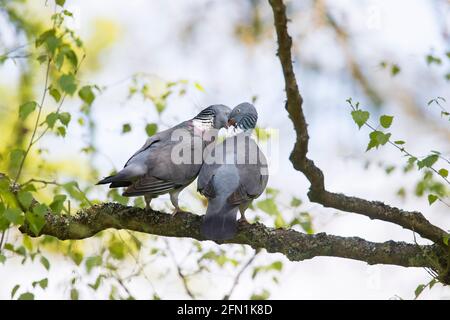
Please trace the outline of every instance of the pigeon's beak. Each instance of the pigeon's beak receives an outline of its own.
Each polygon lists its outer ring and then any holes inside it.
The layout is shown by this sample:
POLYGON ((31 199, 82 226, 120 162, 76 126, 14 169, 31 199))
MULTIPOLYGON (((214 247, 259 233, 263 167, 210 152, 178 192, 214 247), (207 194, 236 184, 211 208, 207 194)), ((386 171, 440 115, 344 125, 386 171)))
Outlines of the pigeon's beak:
POLYGON ((236 126, 236 120, 234 118, 230 118, 228 121, 228 127, 232 126, 236 126))

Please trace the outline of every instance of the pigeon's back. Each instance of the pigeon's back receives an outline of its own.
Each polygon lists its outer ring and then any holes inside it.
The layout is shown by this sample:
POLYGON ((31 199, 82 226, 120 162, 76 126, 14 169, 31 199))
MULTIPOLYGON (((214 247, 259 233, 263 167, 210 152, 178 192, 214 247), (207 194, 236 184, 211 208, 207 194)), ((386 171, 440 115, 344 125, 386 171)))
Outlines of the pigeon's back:
POLYGON ((228 138, 220 144, 216 145, 207 158, 199 174, 198 185, 198 190, 209 199, 207 211, 201 229, 203 235, 208 239, 221 240, 225 240, 233 237, 236 232, 236 216, 240 205, 246 205, 254 199, 261 195, 265 188, 268 180, 267 171, 267 162, 265 157, 255 142, 249 135, 243 133, 228 138))

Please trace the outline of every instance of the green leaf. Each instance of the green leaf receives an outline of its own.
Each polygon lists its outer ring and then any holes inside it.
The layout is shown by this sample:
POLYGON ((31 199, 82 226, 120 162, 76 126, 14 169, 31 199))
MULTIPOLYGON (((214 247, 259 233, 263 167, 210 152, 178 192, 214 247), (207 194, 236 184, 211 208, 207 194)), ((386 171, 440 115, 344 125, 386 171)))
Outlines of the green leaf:
POLYGON ((352 117, 355 123, 358 125, 359 129, 366 123, 370 116, 370 113, 367 111, 359 110, 355 110, 351 112, 352 117))
POLYGON ((61 113, 60 113, 58 117, 59 117, 59 119, 63 125, 68 126, 69 123, 71 119, 71 114, 67 112, 63 112, 61 113))
POLYGON ((39 56, 38 57, 37 59, 39 63, 41 64, 47 61, 47 55, 44 54, 39 56))
POLYGON ((396 64, 393 64, 391 67, 391 75, 393 76, 397 75, 400 71, 400 67, 396 64))
POLYGON ((61 52, 62 52, 67 60, 71 63, 72 67, 77 68, 78 66, 78 58, 75 52, 68 46, 64 46, 61 52))
POLYGON ((197 82, 195 82, 194 85, 196 89, 202 92, 205 92, 205 89, 197 82))
POLYGON ((78 300, 79 298, 79 294, 77 289, 73 288, 72 288, 70 292, 70 296, 71 300, 78 300))
POLYGON ((276 217, 274 222, 275 228, 282 228, 286 226, 286 223, 282 215, 280 214, 279 213, 276 217))
POLYGON ((27 209, 29 208, 31 204, 33 199, 33 195, 29 192, 25 191, 22 191, 22 190, 18 192, 17 196, 20 203, 25 209, 27 209))
POLYGON ((20 163, 23 159, 25 154, 25 151, 20 149, 13 149, 10 153, 10 162, 13 168, 14 167, 18 167, 20 163))
POLYGON ((40 262, 48 272, 49 268, 50 270, 50 263, 48 259, 46 257, 42 256, 41 255, 40 262))
MULTIPOLYGON (((0 191, 4 192, 8 192, 10 187, 10 183, 11 183, 7 176, 1 176, 0 174, 0 191)), ((4 204, 2 203, 4 202, 0 201, 0 207, 4 204)))
POLYGON ((11 298, 12 300, 20 287, 20 285, 18 284, 14 286, 11 292, 11 298))
POLYGON ((109 245, 109 247, 108 248, 110 252, 112 257, 118 260, 123 260, 125 256, 125 249, 126 249, 123 242, 119 241, 112 241, 109 245))
POLYGON ((73 251, 69 253, 70 257, 74 262, 77 266, 80 265, 83 259, 83 254, 81 252, 75 251, 73 251))
POLYGON ((63 13, 64 15, 72 17, 73 16, 72 12, 71 12, 67 10, 63 10, 63 13))
POLYGON ((430 206, 431 205, 437 200, 438 200, 438 196, 437 196, 433 194, 429 194, 428 197, 428 201, 430 206))
POLYGON ((67 74, 64 74, 59 78, 58 83, 62 90, 68 94, 71 95, 76 92, 77 86, 75 76, 71 73, 67 74))
POLYGON ((382 127, 387 128, 389 128, 391 125, 393 120, 393 116, 383 115, 382 115, 379 120, 382 127))
POLYGON ((437 64, 441 64, 442 62, 442 60, 438 57, 436 57, 430 54, 426 56, 426 61, 428 65, 430 65, 434 63, 437 64))
POLYGON ((107 194, 111 199, 123 205, 127 205, 130 199, 119 194, 120 193, 116 190, 118 189, 111 189, 107 194))
POLYGON ((3 264, 5 263, 6 259, 6 257, 2 254, 0 254, 0 263, 3 264))
POLYGON ((85 196, 83 192, 82 191, 81 192, 78 184, 76 181, 73 181, 63 184, 63 188, 68 192, 71 197, 81 202, 81 201, 85 200, 85 196))
POLYGON ((256 294, 252 294, 250 298, 252 300, 265 300, 269 298, 270 296, 270 292, 265 289, 260 293, 256 294))
POLYGON ((20 209, 16 208, 9 208, 4 211, 3 216, 4 218, 15 225, 22 225, 24 221, 24 217, 20 209))
POLYGON ((52 129, 53 128, 55 124, 58 119, 58 114, 54 112, 52 112, 46 116, 46 120, 45 121, 50 129, 52 129))
POLYGON ((46 222, 45 217, 45 215, 48 210, 47 206, 44 204, 39 204, 33 208, 32 212, 26 212, 25 217, 28 222, 31 230, 37 237, 39 234, 46 222))
POLYGON ((417 299, 421 293, 422 293, 426 286, 423 284, 419 285, 415 290, 415 299, 417 299))
POLYGON ((31 237, 27 235, 24 235, 22 241, 23 244, 26 249, 31 252, 33 249, 33 244, 31 240, 31 237))
POLYGON ((57 0, 55 1, 57 5, 62 6, 60 7, 64 6, 65 2, 65 0, 57 0))
POLYGON ((51 89, 50 87, 49 93, 54 99, 57 102, 59 102, 61 98, 61 95, 58 89, 52 87, 51 89))
POLYGON ((268 198, 264 200, 262 200, 257 202, 257 207, 261 210, 269 214, 270 215, 279 215, 280 213, 277 206, 275 202, 272 198, 268 198))
POLYGON ((442 168, 438 171, 439 175, 440 175, 445 178, 448 176, 448 170, 443 168, 442 168))
POLYGON ((67 136, 66 135, 66 131, 65 127, 60 126, 58 127, 57 128, 57 134, 63 137, 67 136))
POLYGON ((447 234, 443 236, 443 243, 448 246, 449 246, 449 244, 450 234, 447 234))
POLYGON ((367 151, 375 147, 376 148, 377 148, 381 145, 383 145, 387 143, 388 142, 391 135, 391 133, 388 133, 386 134, 380 131, 374 131, 369 134, 370 140, 368 146, 366 150, 367 151))
POLYGON ((95 95, 93 91, 91 86, 85 86, 81 88, 78 93, 80 98, 87 104, 90 105, 95 99, 95 95))
POLYGON ((37 106, 37 103, 33 101, 32 101, 22 104, 19 108, 19 117, 23 120, 24 120, 33 112, 34 112, 37 106))
POLYGON ((401 140, 398 140, 393 142, 398 145, 401 145, 405 144, 405 141, 401 140))
POLYGON ((277 271, 281 271, 283 266, 283 263, 280 261, 276 261, 274 262, 270 265, 270 269, 276 270, 277 271))
POLYGON ((63 52, 61 51, 60 50, 55 59, 55 65, 58 70, 60 70, 62 67, 64 62, 65 56, 63 52))
POLYGON ((265 191, 267 196, 272 196, 270 197, 274 198, 278 195, 280 191, 274 188, 267 187, 265 191))
POLYGON ((299 199, 295 197, 293 197, 290 204, 291 207, 299 207, 302 203, 303 202, 299 199))
POLYGON ((126 133, 131 131, 131 125, 129 123, 125 123, 124 125, 123 123, 122 129, 122 133, 126 133))
POLYGON ((102 281, 103 277, 102 275, 101 275, 97 277, 95 283, 93 284, 89 284, 89 285, 92 289, 96 291, 99 287, 102 281))
POLYGON ((34 281, 32 284, 33 288, 37 286, 38 284, 42 289, 46 289, 48 285, 48 279, 46 278, 43 279, 38 281, 34 281))
POLYGON ((101 266, 102 262, 102 257, 100 256, 94 256, 87 258, 85 263, 86 265, 87 272, 90 273, 93 268, 99 266, 101 266))
POLYGON ((425 167, 431 168, 429 167, 431 167, 436 163, 439 158, 439 155, 435 154, 431 154, 433 155, 430 155, 425 158, 424 159, 417 162, 419 170, 425 167))
POLYGON ((157 124, 153 123, 151 123, 146 125, 145 130, 148 136, 150 137, 152 136, 157 132, 158 128, 157 124))
POLYGON ((408 165, 413 165, 418 159, 415 157, 410 157, 408 160, 408 165))
POLYGON ((59 195, 55 195, 51 204, 50 203, 50 207, 53 213, 57 213, 57 214, 61 213, 61 212, 64 207, 64 201, 66 200, 67 196, 62 194, 57 194, 59 195))
POLYGON ((312 224, 312 220, 311 215, 307 212, 301 212, 298 219, 299 221, 299 223, 303 230, 308 234, 313 234, 314 232, 312 224))
POLYGON ((56 36, 55 29, 51 29, 44 32, 37 38, 36 42, 36 46, 37 48, 41 46, 44 42, 48 50, 52 55, 58 47, 59 47, 61 43, 61 39, 56 36))
POLYGON ((28 292, 21 294, 18 299, 19 300, 34 300, 34 294, 29 292, 28 292))
POLYGON ((155 103, 155 107, 158 113, 160 114, 164 111, 166 107, 166 103, 163 101, 156 101, 155 103))
POLYGON ((270 138, 271 134, 271 132, 270 131, 260 127, 257 127, 253 130, 255 130, 256 138, 257 136, 258 141, 266 141, 270 138))

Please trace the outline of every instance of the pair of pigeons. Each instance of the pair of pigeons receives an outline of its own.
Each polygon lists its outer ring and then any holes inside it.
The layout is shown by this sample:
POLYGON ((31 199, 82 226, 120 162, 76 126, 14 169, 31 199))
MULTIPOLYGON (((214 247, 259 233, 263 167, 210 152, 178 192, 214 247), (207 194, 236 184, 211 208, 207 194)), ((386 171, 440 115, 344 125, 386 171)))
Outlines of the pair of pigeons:
POLYGON ((238 209, 241 214, 241 220, 246 221, 244 213, 252 201, 263 193, 268 180, 266 159, 251 136, 251 131, 255 128, 258 116, 255 107, 249 103, 241 103, 232 110, 224 105, 213 105, 203 110, 192 119, 183 122, 172 128, 159 132, 148 139, 144 145, 128 160, 123 169, 116 174, 103 179, 97 184, 110 184, 109 188, 126 187, 123 196, 144 196, 147 208, 150 208, 151 200, 162 194, 169 193, 171 202, 175 208, 174 214, 181 211, 178 204, 178 194, 198 177, 198 191, 208 199, 207 211, 202 223, 201 232, 205 238, 213 240, 225 240, 235 237, 237 226, 236 220, 238 209), (234 126, 234 134, 217 144, 218 130, 234 126))

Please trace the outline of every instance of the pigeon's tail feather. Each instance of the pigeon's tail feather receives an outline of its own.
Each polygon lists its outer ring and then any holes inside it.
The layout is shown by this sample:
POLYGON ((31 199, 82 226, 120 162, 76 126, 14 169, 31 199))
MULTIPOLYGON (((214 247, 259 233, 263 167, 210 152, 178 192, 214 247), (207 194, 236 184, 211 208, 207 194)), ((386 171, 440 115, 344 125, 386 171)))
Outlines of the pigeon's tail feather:
POLYGON ((111 175, 111 176, 106 177, 103 179, 97 182, 97 185, 106 184, 107 184, 115 182, 115 175, 111 175))
POLYGON ((127 187, 131 185, 133 183, 130 181, 119 181, 115 182, 112 182, 109 187, 110 188, 127 187))
POLYGON ((97 181, 97 185, 106 184, 111 183, 110 187, 113 188, 118 187, 122 187, 131 185, 134 180, 139 176, 145 174, 145 167, 141 166, 127 166, 119 172, 117 174, 106 177, 98 182, 97 181))
POLYGON ((225 204, 221 209, 212 211, 214 206, 208 206, 208 209, 201 226, 201 231, 202 235, 208 239, 213 240, 225 240, 233 238, 235 236, 237 229, 237 223, 236 218, 238 210, 238 206, 232 206, 225 204))

